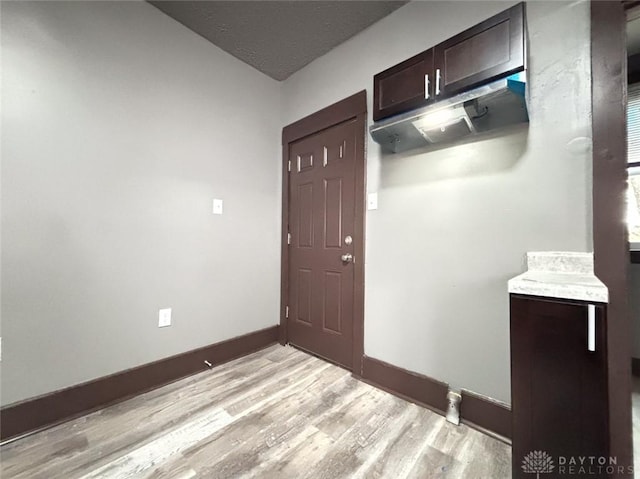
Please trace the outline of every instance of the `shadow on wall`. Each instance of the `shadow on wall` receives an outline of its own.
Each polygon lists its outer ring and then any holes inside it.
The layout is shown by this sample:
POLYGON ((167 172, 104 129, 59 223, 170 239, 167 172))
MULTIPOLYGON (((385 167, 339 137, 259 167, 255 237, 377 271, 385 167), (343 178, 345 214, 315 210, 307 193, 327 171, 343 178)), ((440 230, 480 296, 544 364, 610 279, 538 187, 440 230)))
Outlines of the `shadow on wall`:
POLYGON ((486 175, 512 169, 519 161, 527 150, 529 123, 523 123, 487 134, 452 143, 412 150, 396 154, 380 151, 381 165, 381 187, 403 186, 435 182, 444 180, 486 175))

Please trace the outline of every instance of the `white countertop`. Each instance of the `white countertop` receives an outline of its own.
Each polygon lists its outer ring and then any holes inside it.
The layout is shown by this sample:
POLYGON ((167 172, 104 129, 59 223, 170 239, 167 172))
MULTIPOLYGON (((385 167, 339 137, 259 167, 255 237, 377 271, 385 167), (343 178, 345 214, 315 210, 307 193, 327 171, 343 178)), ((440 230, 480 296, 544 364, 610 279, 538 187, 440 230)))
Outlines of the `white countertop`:
POLYGON ((561 252, 531 252, 527 254, 527 272, 509 280, 508 289, 509 293, 548 297, 554 298, 580 300, 590 302, 608 303, 608 288, 593 274, 593 253, 561 252))

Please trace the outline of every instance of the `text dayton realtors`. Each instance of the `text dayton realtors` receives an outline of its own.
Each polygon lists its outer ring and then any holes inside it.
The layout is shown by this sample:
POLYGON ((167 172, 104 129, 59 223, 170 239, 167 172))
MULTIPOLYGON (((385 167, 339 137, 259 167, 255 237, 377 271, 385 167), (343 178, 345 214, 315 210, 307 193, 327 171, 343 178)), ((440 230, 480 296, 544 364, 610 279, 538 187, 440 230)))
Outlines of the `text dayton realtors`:
POLYGON ((571 475, 574 474, 586 475, 605 474, 624 474, 633 475, 633 466, 618 465, 617 457, 589 456, 558 456, 558 473, 571 475))

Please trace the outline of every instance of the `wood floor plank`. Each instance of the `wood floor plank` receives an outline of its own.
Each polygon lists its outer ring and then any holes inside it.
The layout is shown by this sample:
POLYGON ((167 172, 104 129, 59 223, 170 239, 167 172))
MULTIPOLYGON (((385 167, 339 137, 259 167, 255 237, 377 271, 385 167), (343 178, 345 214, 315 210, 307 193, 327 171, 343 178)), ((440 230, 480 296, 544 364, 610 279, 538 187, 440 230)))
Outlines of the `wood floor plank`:
MULTIPOLYGON (((220 409, 230 419, 223 424, 219 423, 223 426, 232 422, 232 416, 228 414, 225 408, 231 403, 237 400, 242 401, 245 397, 258 395, 257 391, 263 391, 268 384, 275 389, 282 391, 287 391, 283 387, 283 382, 288 381, 293 381, 297 372, 303 374, 307 371, 316 367, 317 359, 310 357, 296 362, 296 367, 288 366, 286 378, 278 380, 278 376, 272 376, 268 374, 258 381, 246 380, 243 388, 239 391, 234 386, 228 389, 215 395, 215 401, 216 409, 220 409)), ((174 454, 183 450, 187 450, 192 446, 202 441, 206 440, 221 429, 213 427, 209 429, 207 434, 199 437, 198 441, 190 442, 185 448, 174 448, 171 454, 165 454, 164 450, 155 449, 158 459, 151 453, 144 457, 152 459, 155 465, 160 460, 165 460, 174 454)), ((263 396, 262 402, 254 403, 252 407, 257 408, 263 405, 263 401, 271 401, 277 398, 276 394, 259 394, 263 396)), ((165 432, 154 441, 160 445, 166 437, 174 431, 169 432, 165 432)), ((148 467, 137 469, 137 475, 130 477, 139 477, 148 467)), ((115 477, 129 478, 129 476, 116 474, 115 477)), ((152 444, 149 449, 143 449, 146 450, 155 451, 152 444)), ((204 410, 211 407, 209 405, 205 405, 204 410)), ((203 406, 195 409, 197 411, 203 409, 203 406)), ((324 369, 329 365, 323 365, 324 369)))
POLYGON ((273 433, 283 428, 280 421, 276 421, 261 432, 265 439, 265 447, 255 449, 259 456, 259 466, 254 470, 244 473, 243 477, 277 476, 286 472, 291 477, 300 477, 309 470, 311 465, 322 459, 322 451, 317 450, 320 441, 326 445, 333 443, 333 439, 317 429, 313 424, 333 414, 336 407, 357 401, 366 392, 362 389, 357 388, 358 382, 344 372, 339 379, 327 387, 318 388, 316 384, 303 394, 299 394, 292 399, 290 409, 296 411, 291 419, 286 421, 284 425, 287 434, 273 433), (302 462, 304 467, 299 466, 298 462, 302 462), (310 452, 314 452, 312 456, 308 457, 310 452), (303 462, 298 460, 304 456, 303 462), (293 430, 297 434, 290 434, 293 430), (290 462, 290 458, 296 459, 290 462))
POLYGON ((0 473, 3 479, 281 479, 400 479, 404 478, 429 479, 505 479, 510 477, 510 447, 467 427, 451 425, 438 415, 356 380, 346 371, 293 348, 276 345, 43 432, 16 441, 0 448, 0 473))
MULTIPOLYGON (((338 477, 351 478, 366 461, 366 453, 376 448, 378 439, 389 431, 393 429, 393 421, 396 421, 407 408, 408 404, 404 401, 394 396, 383 394, 382 400, 376 403, 375 409, 363 409, 352 425, 337 439, 327 452, 325 456, 316 466, 315 470, 309 471, 302 477, 310 479, 330 479, 338 477)), ((372 396, 377 396, 377 390, 372 390, 372 396)))
POLYGON ((296 413, 301 409, 295 406, 308 400, 317 399, 315 386, 324 387, 327 380, 333 382, 345 374, 341 371, 335 370, 323 375, 320 368, 317 374, 308 376, 280 391, 276 394, 269 395, 267 400, 239 413, 233 423, 195 448, 185 452, 185 456, 191 465, 204 477, 237 477, 246 473, 247 464, 259 464, 261 454, 267 449, 296 435, 304 428, 308 420, 303 414, 296 413), (210 465, 210 457, 213 452, 217 459, 216 465, 210 465), (340 374, 336 378, 330 375, 334 372, 340 374))
POLYGON ((440 416, 429 410, 414 405, 414 414, 401 424, 396 434, 388 436, 384 448, 353 477, 364 477, 372 479, 392 477, 396 479, 406 478, 425 450, 424 439, 440 416))
POLYGON ((344 433, 354 426, 365 415, 371 411, 376 410, 384 401, 389 399, 389 395, 381 391, 362 383, 358 383, 357 387, 363 391, 363 395, 357 402, 342 404, 335 408, 332 415, 319 419, 315 424, 317 428, 336 440, 340 439, 344 433))
MULTIPOLYGON (((244 370, 241 361, 228 363, 228 368, 221 368, 213 374, 205 372, 166 386, 69 422, 62 425, 42 432, 42 437, 46 437, 46 441, 28 442, 24 444, 18 441, 7 445, 2 448, 3 459, 4 463, 9 462, 15 455, 14 451, 19 451, 21 455, 30 454, 36 457, 46 458, 47 454, 58 455, 70 433, 77 429, 81 429, 84 435, 94 442, 101 440, 105 432, 111 436, 130 432, 132 420, 139 422, 143 414, 150 415, 157 411, 161 411, 163 416, 167 417, 166 410, 167 404, 172 404, 184 397, 191 399, 198 395, 200 389, 210 393, 214 392, 211 387, 212 382, 219 380, 221 387, 236 379, 239 386, 253 371, 257 378, 263 374, 258 372, 263 365, 272 364, 267 361, 259 362, 259 357, 245 359, 244 370), (105 431, 104 424, 106 420, 110 426, 109 431, 105 431), (172 401, 167 401, 168 396, 172 397, 172 401)), ((190 411, 189 405, 182 410, 190 411)))
POLYGON ((308 426, 292 441, 281 444, 267 455, 263 459, 255 469, 242 475, 240 479, 265 478, 296 478, 303 477, 309 470, 316 470, 318 462, 322 460, 331 446, 335 441, 314 426, 308 426))
MULTIPOLYGON (((481 476, 477 476, 473 475, 468 478, 462 477, 463 465, 457 459, 431 446, 426 445, 422 453, 418 458, 415 464, 409 472, 407 478, 451 479, 466 479, 474 478, 481 479, 481 476)), ((488 477, 499 479, 506 479, 512 476, 510 474, 507 476, 490 476, 488 477)))
POLYGON ((187 423, 154 440, 139 447, 113 461, 82 476, 81 479, 99 479, 103 477, 111 477, 121 479, 134 479, 139 477, 156 464, 160 464, 168 459, 218 431, 233 421, 232 417, 222 409, 217 408, 208 411, 198 417, 190 419, 187 423))
POLYGON ((196 471, 185 463, 173 464, 167 465, 162 465, 154 470, 149 472, 149 474, 145 476, 145 479, 190 479, 198 477, 196 471))
MULTIPOLYGON (((211 375, 206 372, 201 375, 201 380, 177 392, 159 395, 155 393, 149 401, 141 403, 136 399, 132 408, 128 408, 121 403, 108 408, 84 421, 81 428, 91 444, 101 444, 100 448, 91 448, 81 451, 76 455, 61 457, 56 461, 51 461, 49 456, 58 454, 57 448, 48 454, 40 454, 31 450, 22 453, 41 459, 40 470, 46 477, 57 477, 65 473, 67 478, 80 477, 88 467, 98 467, 122 455, 135 446, 151 440, 159 434, 164 434, 173 427, 189 419, 189 417, 212 405, 219 404, 227 400, 235 400, 243 394, 262 389, 265 384, 272 382, 280 374, 289 373, 307 365, 314 365, 319 360, 311 357, 292 357, 281 363, 263 362, 256 356, 253 361, 245 363, 246 370, 235 370, 232 365, 228 365, 232 378, 226 372, 218 371, 211 375)), ((16 479, 20 479, 19 469, 13 470, 13 461, 3 458, 3 472, 15 474, 16 479)), ((74 430, 76 425, 68 423, 60 427, 64 433, 64 428, 74 430)), ((23 460, 23 467, 33 468, 29 463, 23 460)), ((48 443, 38 445, 46 450, 48 443)), ((58 448, 58 443, 53 443, 51 447, 58 448)))
POLYGON ((510 448, 505 444, 488 437, 475 430, 469 433, 465 445, 464 450, 458 458, 459 462, 463 465, 459 477, 490 477, 488 475, 495 477, 509 477, 511 474, 511 457, 510 448))
MULTIPOLYGON (((390 417, 390 422, 384 429, 384 433, 370 442, 367 446, 357 451, 357 454, 362 457, 363 461, 362 465, 351 475, 355 479, 360 479, 372 477, 385 477, 380 475, 376 475, 376 464, 381 465, 385 464, 389 459, 394 443, 400 441, 402 434, 409 430, 414 422, 417 421, 420 413, 420 407, 413 405, 409 405, 408 407, 404 407, 398 416, 390 417)), ((397 472, 396 468, 393 468, 386 473, 392 475, 392 477, 396 477, 397 472)))
POLYGON ((298 350, 292 347, 272 347, 264 351, 260 356, 266 359, 275 362, 281 362, 286 359, 292 357, 300 357, 298 354, 298 350))

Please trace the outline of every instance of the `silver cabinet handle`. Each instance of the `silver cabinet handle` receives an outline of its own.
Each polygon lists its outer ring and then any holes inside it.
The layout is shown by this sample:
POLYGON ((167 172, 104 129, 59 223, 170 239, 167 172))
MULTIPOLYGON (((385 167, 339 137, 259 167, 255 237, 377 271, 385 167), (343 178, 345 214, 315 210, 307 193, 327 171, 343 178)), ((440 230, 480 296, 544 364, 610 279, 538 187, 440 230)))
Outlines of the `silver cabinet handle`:
POLYGON ((425 86, 424 84, 425 89, 425 93, 424 97, 425 99, 429 99, 430 98, 429 89, 430 84, 429 81, 429 75, 427 74, 425 74, 425 86))
POLYGON ((437 69, 436 72, 436 84, 435 95, 437 96, 441 93, 440 88, 440 82, 441 78, 440 69, 437 69))
POLYGON ((341 257, 342 262, 348 263, 353 261, 353 255, 349 253, 345 254, 344 253, 341 257))
POLYGON ((589 304, 587 306, 588 315, 587 334, 587 341, 588 351, 592 352, 596 351, 596 314, 595 305, 589 304))

